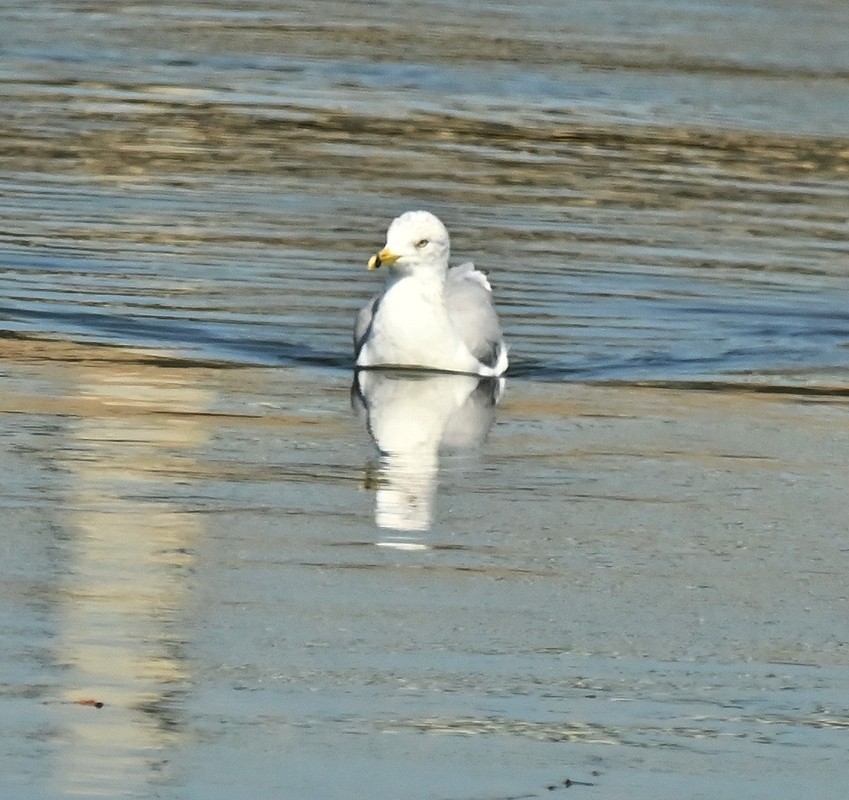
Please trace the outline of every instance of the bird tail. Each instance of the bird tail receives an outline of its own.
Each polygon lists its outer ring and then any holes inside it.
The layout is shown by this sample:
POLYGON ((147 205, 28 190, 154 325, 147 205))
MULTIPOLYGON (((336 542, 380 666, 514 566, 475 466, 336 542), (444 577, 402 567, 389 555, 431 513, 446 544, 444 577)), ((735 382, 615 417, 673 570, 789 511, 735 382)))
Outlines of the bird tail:
POLYGON ((506 372, 508 365, 508 346, 502 342, 500 346, 497 358, 495 364, 491 367, 482 365, 478 373, 487 377, 500 377, 506 372))

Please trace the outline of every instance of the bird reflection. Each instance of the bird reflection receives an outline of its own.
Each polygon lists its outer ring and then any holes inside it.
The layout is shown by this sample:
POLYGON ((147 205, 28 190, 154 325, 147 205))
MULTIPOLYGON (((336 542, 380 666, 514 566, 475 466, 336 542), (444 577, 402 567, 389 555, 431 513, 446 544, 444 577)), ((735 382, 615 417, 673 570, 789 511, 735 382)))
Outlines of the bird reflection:
POLYGON ((410 370, 361 370, 356 373, 352 390, 352 404, 359 413, 365 415, 368 430, 380 453, 380 464, 376 474, 368 472, 366 484, 376 488, 375 520, 379 527, 403 531, 423 531, 430 527, 437 484, 440 451, 462 451, 472 449, 484 440, 495 419, 495 410, 504 388, 504 378, 482 378, 474 375, 425 372, 410 370))

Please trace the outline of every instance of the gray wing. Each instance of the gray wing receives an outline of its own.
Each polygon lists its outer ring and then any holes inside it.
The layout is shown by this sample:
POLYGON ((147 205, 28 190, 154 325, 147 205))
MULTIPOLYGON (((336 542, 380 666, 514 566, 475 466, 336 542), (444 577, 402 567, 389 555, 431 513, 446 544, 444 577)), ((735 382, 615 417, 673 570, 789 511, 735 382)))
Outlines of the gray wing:
POLYGON ((354 329, 354 359, 358 357, 363 344, 368 334, 376 308, 382 295, 378 294, 373 297, 359 312, 356 319, 354 329))
POLYGON ((504 346, 500 324, 493 304, 490 285, 485 275, 475 269, 473 263, 466 263, 448 270, 446 288, 446 303, 449 315, 455 328, 472 354, 482 363, 488 366, 494 366, 504 346))

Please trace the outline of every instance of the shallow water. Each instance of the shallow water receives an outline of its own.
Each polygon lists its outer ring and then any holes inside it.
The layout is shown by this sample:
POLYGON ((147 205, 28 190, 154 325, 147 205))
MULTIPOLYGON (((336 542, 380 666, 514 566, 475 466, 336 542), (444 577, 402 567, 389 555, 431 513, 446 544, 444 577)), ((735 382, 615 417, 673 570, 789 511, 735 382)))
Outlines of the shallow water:
POLYGON ((550 786, 595 797, 842 796, 847 718, 845 467, 847 407, 843 401, 733 392, 717 405, 715 392, 513 382, 500 402, 496 426, 483 449, 443 454, 428 531, 392 531, 375 525, 381 490, 369 437, 348 410, 349 382, 330 370, 203 367, 131 351, 10 341, 4 351, 3 640, 0 762, 9 797, 230 797, 249 788, 255 796, 465 798, 544 797, 550 786))
POLYGON ((0 302, 2 513, 0 784, 6 797, 303 797, 386 798, 629 797, 843 797, 847 719, 845 455, 847 445, 849 88, 848 11, 844 3, 569 2, 249 3, 4 4, 0 62, 0 302), (397 376, 352 388, 350 332, 354 312, 378 287, 364 265, 395 213, 429 207, 449 224, 455 256, 489 270, 512 352, 507 385, 469 386, 465 378, 397 376))
POLYGON ((348 365, 351 314, 377 287, 362 267, 394 215, 408 207, 429 207, 445 218, 454 235, 454 253, 491 271, 514 356, 514 374, 547 379, 731 379, 783 384, 843 381, 849 364, 846 267, 849 65, 843 34, 849 15, 843 4, 738 4, 731 10, 697 2, 607 3, 603 14, 575 3, 444 5, 445 18, 433 22, 433 4, 395 4, 389 14, 368 3, 285 4, 252 2, 235 11, 216 4, 93 7, 87 4, 10 9, 2 69, 2 317, 6 328, 79 339, 170 346, 202 357, 254 362, 348 365))

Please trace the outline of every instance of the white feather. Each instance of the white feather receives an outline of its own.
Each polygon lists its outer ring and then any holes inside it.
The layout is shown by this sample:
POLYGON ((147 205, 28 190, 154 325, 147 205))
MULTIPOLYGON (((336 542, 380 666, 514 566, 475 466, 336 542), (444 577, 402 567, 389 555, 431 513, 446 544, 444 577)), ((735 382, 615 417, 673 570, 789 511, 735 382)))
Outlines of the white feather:
POLYGON ((416 367, 491 376, 501 375, 507 368, 507 350, 492 301, 491 288, 486 277, 469 262, 448 270, 450 243, 447 231, 435 215, 422 211, 406 213, 393 221, 388 231, 386 248, 381 253, 384 259, 396 259, 389 268, 384 290, 359 312, 354 331, 356 363, 359 367, 394 366, 416 367))

